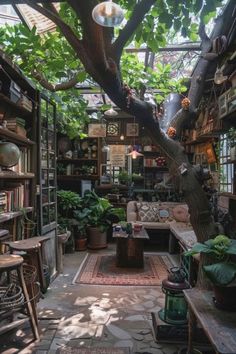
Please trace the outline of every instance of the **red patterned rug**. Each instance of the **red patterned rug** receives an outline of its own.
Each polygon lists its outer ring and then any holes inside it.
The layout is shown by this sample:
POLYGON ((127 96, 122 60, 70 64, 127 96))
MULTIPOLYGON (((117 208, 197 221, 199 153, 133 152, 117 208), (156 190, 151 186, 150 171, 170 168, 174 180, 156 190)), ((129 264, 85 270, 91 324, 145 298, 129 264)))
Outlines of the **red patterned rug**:
POLYGON ((76 275, 74 282, 81 284, 104 285, 114 285, 121 286, 125 285, 138 286, 152 286, 161 285, 162 280, 166 278, 168 274, 167 269, 173 266, 168 255, 152 254, 145 254, 144 259, 144 268, 132 268, 116 267, 116 256, 114 255, 88 254, 82 266, 76 275))

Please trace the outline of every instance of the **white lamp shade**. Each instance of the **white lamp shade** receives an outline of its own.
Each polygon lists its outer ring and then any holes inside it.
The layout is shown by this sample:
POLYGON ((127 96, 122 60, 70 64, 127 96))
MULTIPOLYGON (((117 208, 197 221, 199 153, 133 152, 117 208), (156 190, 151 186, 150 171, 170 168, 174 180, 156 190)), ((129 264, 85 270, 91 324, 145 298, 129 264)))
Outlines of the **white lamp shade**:
POLYGON ((133 150, 133 151, 127 154, 127 156, 131 156, 132 159, 137 159, 135 158, 140 157, 144 155, 135 150, 133 150))
POLYGON ((116 116, 119 114, 112 108, 109 109, 104 112, 105 115, 110 116, 116 116))
POLYGON ((124 18, 124 17, 123 11, 120 6, 116 4, 111 1, 106 1, 102 2, 96 6, 94 8, 92 12, 92 16, 95 22, 100 25, 102 26, 109 27, 114 27, 120 25, 124 18))

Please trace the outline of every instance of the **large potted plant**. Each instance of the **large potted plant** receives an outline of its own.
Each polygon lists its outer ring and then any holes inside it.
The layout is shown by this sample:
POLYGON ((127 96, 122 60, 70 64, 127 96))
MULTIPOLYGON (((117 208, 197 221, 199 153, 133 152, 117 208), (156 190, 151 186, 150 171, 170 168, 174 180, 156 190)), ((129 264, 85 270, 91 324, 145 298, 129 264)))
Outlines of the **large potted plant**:
POLYGON ((83 198, 83 213, 85 222, 87 222, 88 226, 87 230, 88 236, 88 247, 92 249, 99 249, 107 247, 107 232, 110 227, 112 227, 112 224, 117 222, 125 218, 124 209, 120 208, 114 208, 110 202, 106 198, 102 198, 98 196, 95 192, 91 191, 86 191, 83 198))
POLYGON ((236 252, 236 240, 231 239, 224 235, 217 235, 214 239, 210 239, 202 243, 196 243, 190 251, 185 252, 185 255, 206 254, 210 256, 210 263, 212 264, 203 265, 204 272, 211 282, 213 286, 214 294, 214 302, 217 307, 222 309, 231 310, 236 310, 235 295, 236 297, 236 264, 235 260, 236 252))

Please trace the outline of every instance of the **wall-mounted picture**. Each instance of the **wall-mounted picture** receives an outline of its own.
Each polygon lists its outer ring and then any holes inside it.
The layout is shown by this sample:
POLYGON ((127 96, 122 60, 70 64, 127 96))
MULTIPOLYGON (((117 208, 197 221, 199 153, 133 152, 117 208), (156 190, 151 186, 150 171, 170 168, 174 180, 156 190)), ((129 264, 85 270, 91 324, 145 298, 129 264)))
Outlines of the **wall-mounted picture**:
POLYGON ((106 137, 106 124, 95 124, 91 123, 93 124, 88 124, 88 136, 91 137, 106 137))
POLYGON ((107 136, 119 136, 120 134, 120 123, 118 122, 110 122, 108 123, 107 124, 107 136))
POLYGON ((139 124, 137 123, 127 123, 126 126, 126 136, 138 136, 139 134, 139 124))

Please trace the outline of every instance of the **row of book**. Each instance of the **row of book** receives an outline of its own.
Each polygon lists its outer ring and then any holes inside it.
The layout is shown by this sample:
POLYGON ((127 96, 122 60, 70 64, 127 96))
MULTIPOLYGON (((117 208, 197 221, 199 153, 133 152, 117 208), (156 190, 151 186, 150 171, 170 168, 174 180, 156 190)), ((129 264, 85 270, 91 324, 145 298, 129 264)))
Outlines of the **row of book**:
POLYGON ((0 191, 0 213, 10 212, 18 210, 21 208, 28 207, 29 205, 30 186, 30 182, 28 181, 24 181, 24 183, 25 184, 12 182, 13 183, 8 183, 7 187, 0 191))
POLYGON ((17 118, 8 118, 6 125, 7 129, 8 129, 16 133, 21 136, 26 137, 25 120, 21 118, 15 117, 17 118))
POLYGON ((22 147, 20 151, 20 157, 17 165, 11 167, 11 170, 17 173, 21 174, 25 174, 31 171, 31 150, 26 148, 24 148, 22 147))

